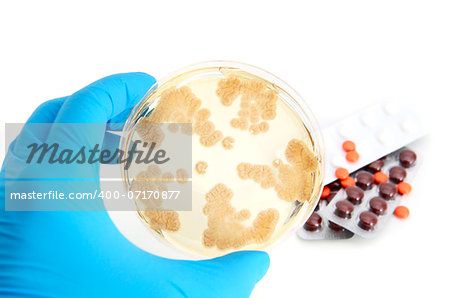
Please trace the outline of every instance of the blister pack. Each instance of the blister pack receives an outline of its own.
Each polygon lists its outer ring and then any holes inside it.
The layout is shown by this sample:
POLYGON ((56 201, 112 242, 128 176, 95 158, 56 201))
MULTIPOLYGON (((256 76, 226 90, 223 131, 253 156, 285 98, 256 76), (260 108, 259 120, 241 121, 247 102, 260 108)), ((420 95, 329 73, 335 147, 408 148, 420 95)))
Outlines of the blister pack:
POLYGON ((297 234, 299 237, 305 240, 329 240, 348 239, 353 237, 354 233, 335 223, 328 220, 323 214, 324 210, 328 204, 333 198, 342 188, 338 180, 324 187, 325 191, 322 195, 321 199, 315 210, 302 227, 298 229, 297 234))
MULTIPOLYGON (((360 111, 322 130, 326 149, 325 174, 324 183, 328 183, 323 190, 317 212, 321 219, 321 226, 328 225, 328 222, 335 223, 357 234, 367 238, 374 237, 394 211, 396 216, 405 218, 409 212, 405 206, 402 210, 395 210, 400 198, 410 191, 410 182, 417 168, 417 154, 412 151, 400 149, 426 135, 427 130, 417 113, 404 104, 393 102, 381 102, 360 111), (408 166, 408 158, 412 164, 408 166), (399 189, 403 195, 398 195, 399 189)), ((305 239, 342 239, 323 230, 312 228, 306 225, 314 225, 314 217, 298 230, 299 237, 305 239)), ((319 218, 314 214, 316 222, 319 218)))
POLYGON ((353 172, 376 160, 393 152, 404 146, 405 146, 422 137, 426 134, 426 128, 417 113, 404 104, 393 102, 382 102, 362 110, 326 128, 322 131, 326 148, 326 158, 324 183, 327 184, 335 180, 335 169, 341 167, 346 169, 350 172, 353 172), (343 150, 343 143, 349 139, 356 144, 356 149, 349 147, 343 150))
POLYGON ((402 148, 390 154, 369 164, 361 169, 354 172, 349 176, 355 181, 355 185, 346 187, 338 191, 329 202, 326 208, 322 209, 322 215, 330 221, 342 226, 360 236, 366 238, 373 238, 391 216, 402 198, 410 193, 412 189, 411 183, 420 162, 415 151, 407 148, 402 148))

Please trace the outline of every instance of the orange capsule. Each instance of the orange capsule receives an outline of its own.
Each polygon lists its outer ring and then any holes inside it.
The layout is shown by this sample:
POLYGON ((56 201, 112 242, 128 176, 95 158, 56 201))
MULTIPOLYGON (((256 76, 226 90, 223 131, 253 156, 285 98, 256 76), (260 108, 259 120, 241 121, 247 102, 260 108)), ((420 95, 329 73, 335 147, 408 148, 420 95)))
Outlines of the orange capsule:
POLYGON ((345 179, 343 179, 340 181, 342 186, 345 188, 351 187, 355 185, 355 180, 350 176, 345 179))
POLYGON ((383 183, 388 181, 388 177, 385 173, 381 172, 376 172, 374 175, 374 179, 377 184, 383 183))
POLYGON ((346 179, 348 176, 349 178, 349 173, 347 169, 343 168, 337 168, 335 172, 336 179, 337 178, 341 180, 346 179))
POLYGON ((346 153, 346 157, 347 161, 352 162, 357 162, 359 159, 359 154, 355 151, 350 151, 346 153))
POLYGON ((400 182, 399 184, 398 182, 397 189, 398 193, 400 193, 402 195, 410 193, 412 191, 412 187, 409 183, 405 182, 400 182))
POLYGON ((355 143, 349 140, 347 140, 343 142, 342 146, 343 150, 347 152, 354 151, 356 148, 355 143))
POLYGON ((331 190, 328 186, 324 186, 321 196, 321 198, 326 198, 330 195, 331 191, 331 190))
POLYGON ((397 206, 395 210, 394 211, 395 216, 401 219, 407 219, 405 218, 409 217, 410 212, 408 208, 404 206, 397 206))

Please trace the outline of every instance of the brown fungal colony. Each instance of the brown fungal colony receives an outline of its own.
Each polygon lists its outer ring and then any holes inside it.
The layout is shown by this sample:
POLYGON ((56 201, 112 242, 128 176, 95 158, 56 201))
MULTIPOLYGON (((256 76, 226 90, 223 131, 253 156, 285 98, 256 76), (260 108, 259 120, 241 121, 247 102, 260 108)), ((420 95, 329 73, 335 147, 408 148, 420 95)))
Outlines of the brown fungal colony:
POLYGON ((255 135, 269 131, 269 125, 267 121, 275 119, 276 115, 276 103, 278 96, 276 90, 268 89, 266 84, 263 80, 255 79, 246 79, 231 75, 226 78, 219 81, 216 93, 221 102, 224 106, 231 106, 236 99, 240 96, 240 109, 238 113, 238 117, 231 120, 230 125, 234 128, 244 130, 248 130, 251 134, 255 135))
POLYGON ((150 123, 192 123, 192 120, 195 113, 201 106, 201 101, 192 91, 189 87, 185 86, 178 88, 172 87, 162 92, 159 101, 158 106, 147 119, 150 123))
MULTIPOLYGON (((173 232, 178 231, 180 228, 179 214, 175 211, 156 210, 161 208, 162 200, 159 200, 152 196, 152 197, 137 201, 138 205, 142 209, 141 214, 150 226, 152 229, 173 232)), ((131 185, 130 190, 134 192, 137 195, 139 191, 146 191, 150 190, 162 192, 163 191, 167 191, 167 184, 172 182, 175 179, 171 173, 161 173, 161 169, 155 165, 150 165, 146 170, 139 173, 131 185)))
MULTIPOLYGON (((137 126, 136 130, 141 138, 149 143, 153 142, 160 144, 164 138, 164 134, 161 128, 162 123, 170 123, 168 126, 168 130, 174 133, 178 131, 178 124, 187 123, 192 123, 193 116, 196 110, 198 110, 201 104, 201 100, 195 96, 189 87, 186 86, 178 88, 173 87, 166 90, 161 94, 157 109, 154 109, 149 117, 143 118, 137 126)), ((189 130, 185 125, 181 125, 182 132, 188 134, 189 134, 189 130)))
POLYGON ((211 147, 218 143, 223 137, 223 135, 221 131, 215 129, 215 126, 213 122, 209 120, 211 114, 209 110, 205 108, 203 108, 197 112, 194 118, 193 130, 196 134, 200 136, 199 140, 202 145, 206 147, 211 147))
POLYGON ((189 181, 189 176, 186 170, 184 169, 178 169, 176 172, 176 179, 178 183, 183 184, 189 181))
POLYGON ((164 140, 165 136, 163 131, 161 127, 162 125, 163 124, 155 123, 151 123, 143 121, 142 123, 138 123, 136 127, 136 130, 139 135, 142 139, 144 141, 150 143, 155 143, 155 148, 159 148, 164 140))
POLYGON ((164 139, 164 135, 160 127, 161 123, 169 123, 168 130, 173 133, 177 132, 180 126, 182 132, 188 135, 192 135, 192 132, 200 136, 200 143, 207 148, 215 145, 222 140, 223 136, 222 132, 216 129, 214 123, 208 119, 211 114, 209 110, 205 108, 200 109, 201 101, 192 91, 189 87, 184 86, 179 88, 172 87, 162 92, 159 100, 158 107, 154 109, 151 115, 147 118, 142 119, 137 127, 137 131, 139 135, 144 141, 161 143, 164 139), (187 123, 192 123, 192 128, 188 125, 183 125, 187 123), (152 123, 152 125, 145 125, 148 123, 152 123))
POLYGON ((247 163, 240 163, 237 167, 238 176, 242 179, 250 179, 261 185, 264 189, 274 187, 279 198, 289 202, 297 201, 302 202, 309 199, 313 184, 313 173, 317 167, 317 161, 314 157, 313 153, 308 149, 304 142, 297 139, 293 139, 289 142, 285 152, 285 157, 289 164, 285 164, 279 159, 274 160, 271 167, 267 165, 254 165, 247 163), (274 174, 277 170, 278 175, 274 174))
POLYGON ((201 175, 202 175, 206 174, 206 170, 208 166, 207 162, 203 161, 200 161, 196 163, 195 168, 196 172, 201 175))
POLYGON ((249 163, 240 163, 237 168, 238 174, 241 179, 251 179, 260 185, 264 189, 270 188, 276 186, 277 180, 275 173, 270 166, 266 165, 253 165, 249 163))
POLYGON ((232 206, 231 201, 233 196, 233 192, 223 184, 219 183, 212 188, 206 195, 206 203, 203 209, 203 213, 208 217, 207 228, 203 233, 202 242, 205 247, 216 247, 220 250, 234 249, 238 249, 252 243, 261 243, 267 241, 273 233, 279 218, 279 212, 275 209, 269 209, 259 212, 250 226, 243 224, 243 221, 249 219, 251 215, 249 209, 243 209, 238 211, 232 206))
POLYGON ((222 146, 226 149, 228 150, 233 148, 233 144, 235 140, 232 137, 228 136, 229 137, 225 137, 222 141, 222 146))

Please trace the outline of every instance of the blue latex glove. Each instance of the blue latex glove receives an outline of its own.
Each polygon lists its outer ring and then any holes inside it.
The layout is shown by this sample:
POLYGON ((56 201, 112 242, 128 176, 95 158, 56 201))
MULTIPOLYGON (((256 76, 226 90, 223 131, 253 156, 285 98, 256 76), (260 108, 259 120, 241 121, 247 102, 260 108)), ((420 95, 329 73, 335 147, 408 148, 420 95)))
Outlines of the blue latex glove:
MULTIPOLYGON (((81 132, 64 130, 50 125, 48 130, 24 129, 10 147, 2 167, 0 185, 0 296, 65 297, 248 297, 254 286, 265 274, 269 265, 268 255, 263 252, 237 252, 215 259, 203 261, 182 261, 166 259, 149 254, 129 242, 117 229, 105 211, 26 211, 5 211, 5 165, 19 178, 29 172, 36 173, 36 169, 24 162, 24 145, 33 141, 62 142, 79 146, 85 144, 104 143, 105 131, 81 132)), ((110 76, 94 83, 70 96, 49 101, 39 106, 27 122, 31 123, 103 123, 120 122, 127 116, 132 108, 155 82, 154 77, 141 73, 131 73, 110 76)), ((99 166, 94 164, 89 167, 73 166, 73 170, 88 177, 98 177, 99 166)), ((68 192, 80 190, 76 183, 60 181, 54 182, 61 189, 68 192)), ((82 187, 91 191, 99 187, 98 180, 82 187)), ((53 169, 46 169, 46 174, 53 169)))

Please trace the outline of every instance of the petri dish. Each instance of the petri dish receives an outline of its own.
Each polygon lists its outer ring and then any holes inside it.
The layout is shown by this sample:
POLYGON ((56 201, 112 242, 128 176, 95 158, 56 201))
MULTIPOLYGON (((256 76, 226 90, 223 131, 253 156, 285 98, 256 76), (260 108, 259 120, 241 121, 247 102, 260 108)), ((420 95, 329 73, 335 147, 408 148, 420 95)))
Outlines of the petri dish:
POLYGON ((142 208, 137 204, 137 213, 155 236, 186 257, 204 258, 215 257, 239 250, 263 250, 291 234, 308 219, 318 202, 323 181, 324 151, 321 132, 313 115, 298 93, 277 77, 257 67, 233 61, 209 61, 188 66, 176 71, 157 82, 134 108, 125 125, 120 147, 125 153, 134 142, 162 142, 161 137, 175 141, 188 138, 189 142, 180 145, 189 156, 189 164, 179 168, 173 166, 162 170, 156 165, 132 164, 122 172, 125 188, 129 191, 165 191, 170 183, 174 189, 182 184, 189 186, 182 189, 189 201, 189 208, 142 208), (164 179, 164 186, 153 181, 164 179), (154 124, 160 132, 155 133, 154 124))

